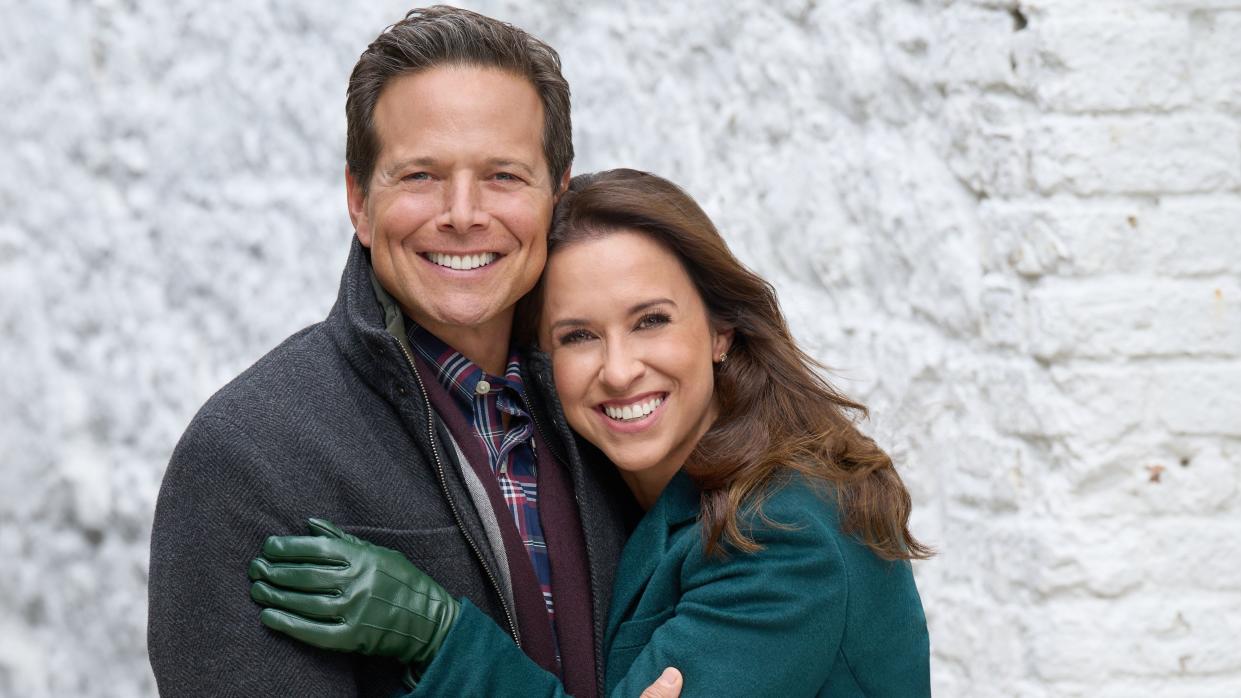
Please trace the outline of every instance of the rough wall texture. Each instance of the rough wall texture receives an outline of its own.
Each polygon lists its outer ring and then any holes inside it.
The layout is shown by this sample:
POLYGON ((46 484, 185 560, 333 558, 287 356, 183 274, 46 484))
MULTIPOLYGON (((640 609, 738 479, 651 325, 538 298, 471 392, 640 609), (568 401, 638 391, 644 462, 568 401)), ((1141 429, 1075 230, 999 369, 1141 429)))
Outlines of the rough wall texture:
MULTIPOLYGON (((1241 0, 1022 0, 681 3, 510 2, 472 5, 527 27, 560 48, 574 92, 579 171, 626 164, 668 175, 697 195, 745 260, 776 283, 798 335, 874 413, 869 428, 898 459, 916 497, 915 530, 941 550, 917 571, 932 630, 938 696, 1241 696, 1241 500, 1241 0)), ((142 696, 155 693, 145 655, 147 545, 154 499, 171 446, 209 394, 292 331, 321 317, 330 305, 350 235, 342 187, 344 85, 353 60, 379 28, 402 16, 401 2, 5 2, 0 32, 0 455, 0 695, 142 696)))

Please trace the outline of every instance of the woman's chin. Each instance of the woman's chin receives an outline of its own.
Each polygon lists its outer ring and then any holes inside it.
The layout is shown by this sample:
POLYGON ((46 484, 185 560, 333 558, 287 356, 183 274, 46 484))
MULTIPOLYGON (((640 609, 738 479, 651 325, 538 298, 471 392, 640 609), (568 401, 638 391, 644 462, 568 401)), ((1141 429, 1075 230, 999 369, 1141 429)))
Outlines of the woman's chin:
POLYGON ((612 456, 608 454, 610 459, 618 469, 623 479, 627 480, 632 484, 636 482, 649 483, 660 483, 661 488, 679 469, 679 465, 671 463, 669 458, 634 458, 633 454, 612 456))
POLYGON ((650 471, 656 464, 648 460, 619 459, 608 454, 609 459, 611 460, 617 469, 624 473, 635 475, 640 475, 645 472, 650 471))

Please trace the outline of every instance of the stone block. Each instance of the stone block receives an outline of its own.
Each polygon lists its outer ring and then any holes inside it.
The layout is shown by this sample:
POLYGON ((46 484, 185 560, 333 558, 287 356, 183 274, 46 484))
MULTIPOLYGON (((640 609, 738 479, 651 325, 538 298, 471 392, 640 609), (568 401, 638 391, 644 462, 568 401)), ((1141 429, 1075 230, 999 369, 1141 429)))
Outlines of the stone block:
POLYGON ((1030 292, 1032 346, 1035 354, 1046 359, 1073 357, 1103 358, 1125 356, 1235 356, 1241 353, 1241 286, 1229 278, 1214 280, 1175 280, 1112 277, 1102 279, 1080 280, 1049 279, 1030 292))
POLYGON ((1065 192, 1081 195, 1116 194, 1158 194, 1222 191, 1236 187, 1241 179, 1241 133, 1235 119, 1209 114, 1142 114, 1131 116, 1044 117, 1032 130, 1029 145, 1030 168, 1037 190, 1047 195, 1065 192))
POLYGON ((1033 37, 1029 50, 1022 54, 1027 78, 1041 106, 1048 111, 1072 113, 1142 110, 1146 109, 1169 110, 1187 105, 1193 97, 1190 75, 1191 38, 1188 18, 1168 17, 1152 13, 1148 16, 1114 16, 1081 18, 1080 13, 1066 13, 1036 23, 1029 29, 1033 37))

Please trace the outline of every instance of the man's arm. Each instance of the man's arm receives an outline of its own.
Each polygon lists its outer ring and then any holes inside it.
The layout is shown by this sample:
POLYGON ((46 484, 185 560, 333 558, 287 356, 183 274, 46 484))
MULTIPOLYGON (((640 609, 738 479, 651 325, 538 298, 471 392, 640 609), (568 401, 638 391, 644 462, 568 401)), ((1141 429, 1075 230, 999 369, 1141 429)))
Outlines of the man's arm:
POLYGON ((302 517, 290 511, 292 499, 286 482, 283 491, 270 481, 259 447, 238 427, 224 418, 200 415, 190 426, 175 450, 161 487, 152 535, 149 593, 148 652, 161 696, 305 695, 324 696, 356 696, 356 687, 349 656, 320 651, 271 631, 259 624, 259 609, 250 599, 246 566, 266 536, 300 526, 302 517))

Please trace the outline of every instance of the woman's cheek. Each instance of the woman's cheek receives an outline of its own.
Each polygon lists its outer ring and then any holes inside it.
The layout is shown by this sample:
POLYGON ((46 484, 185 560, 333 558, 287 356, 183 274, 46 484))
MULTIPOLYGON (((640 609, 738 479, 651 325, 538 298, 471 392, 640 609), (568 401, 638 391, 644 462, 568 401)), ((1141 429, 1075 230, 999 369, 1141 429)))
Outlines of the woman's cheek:
MULTIPOLYGON (((583 361, 583 357, 568 349, 559 349, 553 355, 553 372, 558 394, 569 418, 571 423, 576 421, 573 416, 577 414, 579 410, 588 408, 587 402, 588 382, 585 372, 586 367, 583 361)), ((570 425, 579 428, 576 424, 570 425)))

